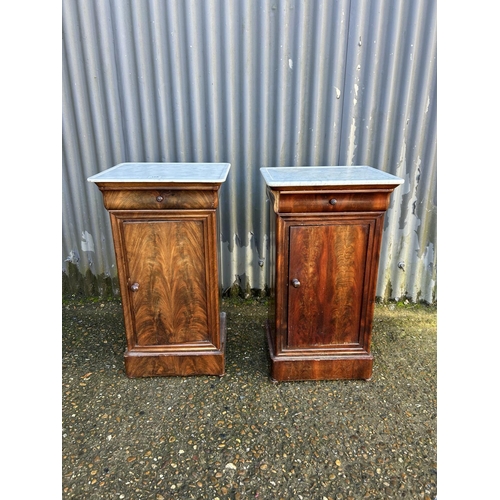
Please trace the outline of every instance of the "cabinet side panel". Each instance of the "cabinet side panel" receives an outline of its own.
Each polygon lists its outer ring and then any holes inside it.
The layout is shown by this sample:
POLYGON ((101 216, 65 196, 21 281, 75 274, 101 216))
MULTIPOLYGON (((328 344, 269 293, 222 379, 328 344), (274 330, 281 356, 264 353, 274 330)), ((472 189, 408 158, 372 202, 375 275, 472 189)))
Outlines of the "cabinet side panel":
POLYGON ((372 244, 368 246, 368 264, 366 274, 364 295, 366 303, 364 309, 364 314, 361 323, 361 332, 362 337, 361 341, 365 349, 370 352, 371 348, 372 326, 374 313, 378 272, 382 237, 382 233, 385 214, 383 213, 374 219, 372 244))
POLYGON ((136 339, 133 317, 131 313, 131 309, 129 292, 128 273, 128 267, 125 255, 125 244, 124 240, 122 220, 116 213, 110 212, 110 218, 112 229, 117 266, 124 319, 125 330, 126 334, 127 350, 133 349, 137 342, 136 339))
POLYGON ((276 263, 276 215, 271 209, 270 218, 269 231, 270 231, 269 274, 269 288, 270 292, 268 310, 268 326, 270 335, 272 339, 273 348, 275 349, 274 344, 276 333, 275 322, 276 324, 276 270, 277 272, 276 263))
POLYGON ((208 314, 207 308, 204 224, 202 220, 185 220, 135 221, 124 221, 123 225, 126 259, 128 263, 128 279, 130 286, 137 282, 137 290, 130 293, 131 306, 134 318, 138 346, 179 344, 185 343, 209 341, 208 314))
POLYGON ((274 220, 275 222, 275 246, 274 250, 275 260, 274 286, 275 294, 273 307, 274 315, 273 347, 274 353, 279 354, 282 350, 285 343, 286 336, 287 314, 287 288, 288 250, 289 246, 288 239, 288 230, 285 221, 280 215, 276 215, 274 220))

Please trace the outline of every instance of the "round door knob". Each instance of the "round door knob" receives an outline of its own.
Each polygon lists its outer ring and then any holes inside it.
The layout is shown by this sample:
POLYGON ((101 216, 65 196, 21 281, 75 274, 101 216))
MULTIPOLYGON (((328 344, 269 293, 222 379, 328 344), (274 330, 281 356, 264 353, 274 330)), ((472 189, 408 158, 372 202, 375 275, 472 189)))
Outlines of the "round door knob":
POLYGON ((137 283, 133 283, 130 287, 131 291, 133 292, 137 292, 139 288, 139 283, 135 282, 137 283))
POLYGON ((297 279, 293 279, 292 282, 293 287, 298 288, 300 285, 301 284, 299 280, 297 279))
POLYGON ((331 205, 335 205, 337 202, 337 200, 333 198, 329 200, 329 202, 331 205))
POLYGON ((161 195, 159 195, 156 197, 156 201, 158 202, 162 202, 164 199, 165 198, 161 195))

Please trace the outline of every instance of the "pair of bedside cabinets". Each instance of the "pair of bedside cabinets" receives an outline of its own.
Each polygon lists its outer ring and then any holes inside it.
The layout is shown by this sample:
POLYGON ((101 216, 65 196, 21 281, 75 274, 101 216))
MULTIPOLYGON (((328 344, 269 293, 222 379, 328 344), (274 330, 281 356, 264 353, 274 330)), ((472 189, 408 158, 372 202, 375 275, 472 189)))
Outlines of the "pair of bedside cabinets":
MULTIPOLYGON (((371 379, 374 356, 370 353, 371 335, 384 216, 389 206, 391 193, 404 180, 368 166, 261 168, 270 204, 270 299, 266 328, 271 368, 270 378, 276 381, 308 380, 371 379)), ((127 377, 210 375, 223 376, 225 369, 226 318, 220 310, 218 227, 219 190, 230 170, 229 163, 123 163, 88 178, 102 191, 104 205, 110 216, 123 309, 127 348, 124 356, 127 377)))

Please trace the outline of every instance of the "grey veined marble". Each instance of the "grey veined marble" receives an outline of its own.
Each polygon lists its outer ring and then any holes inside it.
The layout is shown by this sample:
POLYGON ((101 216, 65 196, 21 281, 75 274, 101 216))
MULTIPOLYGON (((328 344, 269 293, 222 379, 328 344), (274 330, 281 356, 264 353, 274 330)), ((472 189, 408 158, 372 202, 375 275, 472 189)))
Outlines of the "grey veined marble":
POLYGON ((226 180, 230 167, 230 163, 147 163, 121 163, 102 172, 92 176, 87 179, 90 182, 146 182, 201 183, 221 183, 226 180))
POLYGON ((404 180, 396 176, 368 166, 306 166, 304 167, 280 167, 260 168, 261 172, 268 186, 272 187, 287 186, 320 186, 355 185, 388 184, 397 185, 402 184, 404 180))

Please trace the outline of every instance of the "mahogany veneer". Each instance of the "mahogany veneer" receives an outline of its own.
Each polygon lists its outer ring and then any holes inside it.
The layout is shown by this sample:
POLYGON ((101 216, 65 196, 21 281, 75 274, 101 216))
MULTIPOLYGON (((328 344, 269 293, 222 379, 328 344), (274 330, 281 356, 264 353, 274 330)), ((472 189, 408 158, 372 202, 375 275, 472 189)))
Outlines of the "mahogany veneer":
MULTIPOLYGON (((104 204, 110 215, 123 307, 127 348, 125 354, 125 372, 130 377, 207 375, 223 375, 225 370, 225 313, 219 313, 218 259, 217 244, 217 213, 219 188, 229 169, 229 164, 213 164, 221 167, 223 174, 199 183, 196 179, 196 164, 134 164, 139 173, 152 165, 160 174, 158 180, 150 181, 147 175, 125 176, 114 170, 108 176, 99 174, 89 179, 97 184, 103 195, 104 204), (192 168, 193 176, 184 175, 188 180, 176 180, 175 173, 192 168), (110 181, 111 174, 117 176, 110 181)), ((122 164, 129 172, 131 164, 122 164)))
MULTIPOLYGON (((271 299, 266 327, 271 365, 271 378, 277 381, 338 379, 371 379, 374 358, 370 352, 371 334, 384 215, 389 206, 390 194, 403 180, 380 171, 381 180, 377 178, 378 171, 369 167, 353 167, 356 178, 346 181, 336 168, 347 167, 316 167, 309 171, 305 167, 300 167, 301 180, 295 171, 299 167, 288 167, 296 181, 273 181, 272 175, 276 169, 261 169, 268 185, 267 190, 272 206, 270 225, 271 231, 271 299), (361 177, 364 171, 371 175, 367 181, 361 177)), ((282 179, 286 178, 286 168, 279 168, 282 179)))

